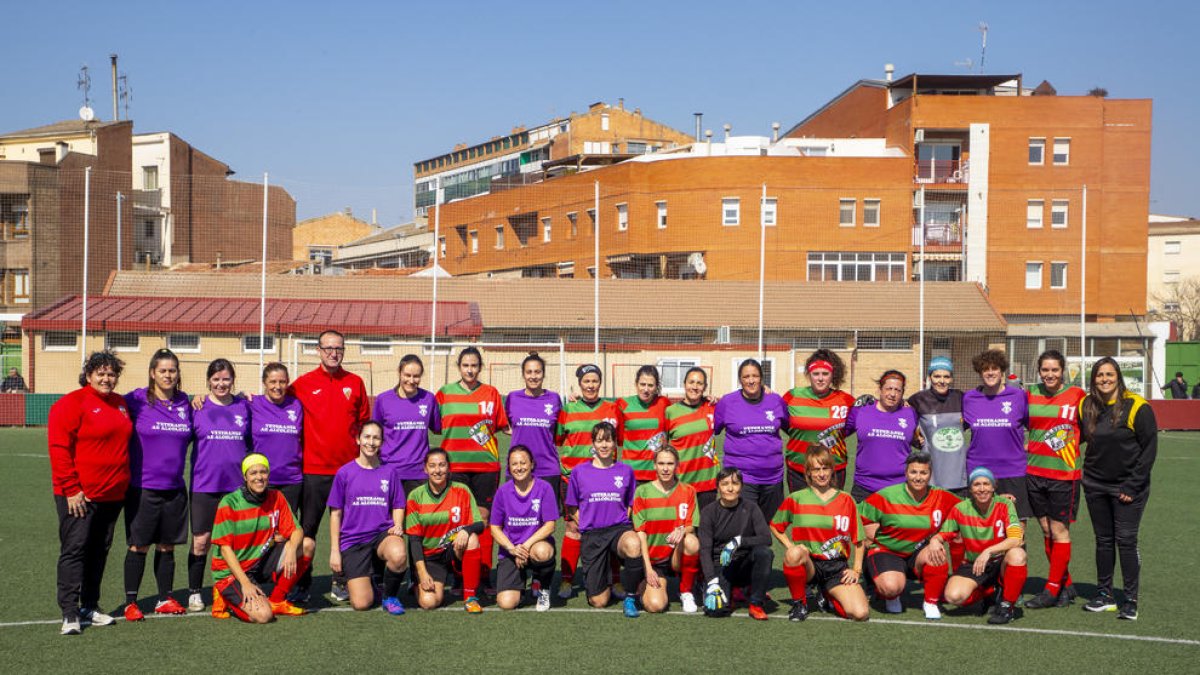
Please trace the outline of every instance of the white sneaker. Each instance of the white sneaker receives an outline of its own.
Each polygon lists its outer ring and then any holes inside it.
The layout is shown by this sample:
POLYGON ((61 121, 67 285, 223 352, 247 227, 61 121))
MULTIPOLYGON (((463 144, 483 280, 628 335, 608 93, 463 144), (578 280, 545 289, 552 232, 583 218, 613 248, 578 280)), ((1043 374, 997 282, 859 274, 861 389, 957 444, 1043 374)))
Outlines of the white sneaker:
POLYGON ((937 603, 924 602, 923 605, 924 612, 926 620, 940 620, 942 616, 940 609, 937 603))
POLYGON ((202 595, 199 593, 190 593, 188 601, 187 608, 189 612, 203 612, 205 609, 205 604, 202 595))
POLYGON ((98 627, 111 625, 115 623, 115 618, 96 609, 80 609, 80 623, 84 625, 89 625, 98 627))
POLYGON ((885 613, 898 614, 903 613, 903 604, 899 597, 884 600, 885 602, 885 613))
POLYGON ((79 619, 68 619, 64 618, 60 633, 60 634, 65 636, 70 635, 81 635, 81 625, 79 619))
POLYGON ((683 612, 691 614, 698 612, 698 607, 694 595, 691 593, 682 593, 680 596, 680 600, 683 612))
POLYGON ((539 612, 543 612, 548 611, 551 607, 551 601, 550 592, 546 590, 542 590, 538 592, 535 609, 539 612))

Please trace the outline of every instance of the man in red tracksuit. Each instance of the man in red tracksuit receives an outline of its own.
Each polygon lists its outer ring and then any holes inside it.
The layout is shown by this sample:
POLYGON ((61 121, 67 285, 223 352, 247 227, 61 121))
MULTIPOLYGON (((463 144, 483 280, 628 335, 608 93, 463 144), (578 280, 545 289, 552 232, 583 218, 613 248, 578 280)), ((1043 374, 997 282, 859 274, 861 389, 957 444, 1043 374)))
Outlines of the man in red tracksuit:
MULTIPOLYGON (((370 417, 369 400, 362 378, 342 368, 345 353, 344 336, 335 330, 325 330, 318 338, 320 366, 296 379, 290 386, 290 392, 302 403, 304 414, 303 437, 303 483, 300 511, 301 527, 304 533, 306 548, 313 545, 324 514, 334 475, 338 469, 358 455, 356 438, 361 425, 370 417)), ((300 581, 291 600, 300 603, 307 602, 312 581, 311 568, 300 581)), ((331 592, 335 600, 345 602, 348 598, 344 580, 335 576, 331 592)))

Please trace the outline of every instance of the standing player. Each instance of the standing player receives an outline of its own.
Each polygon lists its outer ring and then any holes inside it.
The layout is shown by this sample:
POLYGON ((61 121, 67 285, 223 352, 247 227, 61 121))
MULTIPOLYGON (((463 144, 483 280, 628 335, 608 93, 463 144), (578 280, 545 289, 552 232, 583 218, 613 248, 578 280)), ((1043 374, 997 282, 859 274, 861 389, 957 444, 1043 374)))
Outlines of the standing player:
POLYGON ((968 472, 984 465, 995 474, 995 492, 1010 497, 1015 505, 1018 517, 1023 521, 1032 516, 1026 485, 1027 457, 1025 447, 1025 433, 1029 417, 1027 395, 1022 389, 1006 383, 1005 374, 1010 364, 1003 350, 986 350, 972 359, 972 365, 983 381, 982 385, 965 393, 963 400, 963 422, 972 432, 967 454, 968 472))
POLYGON ((253 397, 249 403, 251 419, 251 444, 254 451, 266 456, 272 467, 270 478, 270 487, 278 489, 284 496, 294 513, 299 510, 302 491, 303 472, 302 431, 304 423, 303 407, 298 399, 288 393, 290 377, 286 366, 278 362, 271 362, 264 367, 262 379, 266 395, 253 397))
POLYGON ((384 427, 384 443, 380 453, 382 462, 394 469, 396 479, 401 481, 406 495, 425 481, 424 462, 430 448, 429 433, 441 433, 442 423, 440 407, 434 394, 420 387, 424 370, 422 360, 416 354, 406 354, 398 365, 399 379, 397 386, 377 395, 371 416, 384 427))
MULTIPOLYGON (((448 479, 462 484, 469 489, 479 510, 479 518, 482 523, 487 522, 493 498, 499 483, 499 468, 497 433, 508 428, 509 424, 501 397, 496 388, 478 381, 483 364, 481 354, 476 347, 467 347, 460 351, 457 361, 461 380, 443 386, 435 396, 441 410, 443 432, 442 447, 448 454, 448 461, 454 472, 448 479)), ((481 573, 484 584, 488 583, 492 562, 493 539, 490 530, 485 527, 477 533, 483 569, 481 573)))
POLYGON ((142 621, 145 615, 135 602, 144 574, 150 544, 155 544, 154 574, 159 595, 154 610, 156 614, 180 614, 186 611, 170 594, 173 588, 175 567, 174 546, 187 543, 187 489, 184 476, 188 448, 193 436, 191 407, 187 396, 179 390, 179 362, 175 354, 167 349, 159 349, 150 360, 148 386, 126 394, 125 401, 134 429, 129 445, 131 484, 126 496, 125 509, 126 539, 129 545, 124 568, 126 600, 124 615, 127 621, 142 621))
POLYGON ((953 366, 951 360, 943 355, 931 359, 928 368, 929 388, 921 390, 909 397, 908 402, 919 417, 921 447, 932 459, 932 484, 955 493, 961 498, 967 496, 966 443, 963 432, 962 409, 963 392, 953 387, 953 366))
POLYGON ((905 464, 917 427, 917 415, 913 409, 904 405, 905 376, 897 370, 886 370, 878 380, 879 396, 876 402, 852 408, 845 425, 845 436, 857 434, 855 472, 851 494, 856 502, 860 502, 872 493, 905 480, 905 464))
POLYGON ((513 445, 508 452, 508 471, 512 479, 500 486, 496 494, 490 518, 490 526, 499 551, 497 570, 497 605, 506 611, 518 607, 528 576, 533 575, 532 591, 536 598, 536 609, 540 612, 550 610, 550 586, 553 577, 555 556, 553 534, 559 515, 556 492, 549 482, 532 476, 536 466, 533 454, 524 445, 513 445))
MULTIPOLYGON (((289 390, 301 403, 304 413, 303 440, 303 483, 301 503, 301 526, 307 540, 312 540, 321 525, 335 472, 358 455, 356 440, 361 425, 369 419, 369 402, 363 379, 343 367, 345 344, 343 335, 335 330, 326 330, 318 336, 319 367, 298 377, 289 390)), ((334 600, 345 603, 349 598, 344 579, 335 573, 330 593, 334 600)), ((310 569, 296 586, 295 601, 303 603, 308 601, 312 578, 310 569)), ((316 546, 314 541, 305 546, 316 546)))
POLYGON ((720 468, 720 463, 716 455, 713 427, 715 407, 705 396, 708 382, 707 374, 703 368, 693 367, 686 372, 684 382, 685 398, 668 407, 665 412, 668 438, 671 446, 677 451, 679 459, 677 473, 680 482, 691 486, 697 493, 698 507, 702 508, 716 500, 716 476, 720 468))
MULTIPOLYGON (((600 368, 592 364, 585 364, 576 369, 576 375, 580 388, 580 398, 564 402, 559 416, 556 435, 563 477, 551 484, 557 486, 560 511, 565 511, 563 501, 567 488, 566 479, 575 467, 592 459, 592 430, 597 423, 605 421, 617 428, 619 413, 616 402, 600 397, 602 376, 600 368)), ((571 597, 580 554, 580 536, 577 521, 564 512, 565 524, 561 557, 561 580, 558 596, 563 599, 571 597)))
POLYGON ((869 616, 869 605, 860 583, 862 572, 864 544, 862 525, 855 501, 849 494, 834 487, 833 478, 836 461, 828 450, 820 446, 811 446, 806 455, 805 475, 809 486, 787 496, 771 523, 775 537, 785 547, 784 572, 792 598, 791 621, 804 621, 808 615, 806 589, 808 579, 812 578, 827 596, 837 615, 857 621, 866 621, 869 616))
POLYGON ((805 361, 805 371, 810 386, 794 388, 783 396, 789 415, 788 437, 785 452, 789 493, 802 489, 807 485, 804 476, 805 452, 812 443, 828 448, 836 459, 834 485, 839 489, 844 489, 847 464, 847 451, 843 430, 845 421, 854 403, 854 397, 841 389, 845 376, 845 364, 837 354, 827 349, 817 349, 805 361))
POLYGON ((1014 619, 1016 602, 1020 597, 1027 575, 1025 551, 1022 546, 1023 528, 1010 499, 996 494, 996 480, 986 467, 976 467, 969 476, 971 498, 961 502, 952 510, 942 527, 942 538, 961 537, 965 543, 965 560, 954 572, 946 586, 945 597, 948 602, 963 607, 991 598, 998 581, 1002 600, 994 609, 988 624, 1007 624, 1014 619))
POLYGON ((695 490, 690 486, 679 481, 675 475, 679 460, 675 449, 668 446, 658 450, 655 460, 656 472, 655 480, 637 487, 631 511, 633 525, 640 541, 646 576, 645 586, 641 596, 643 608, 652 613, 659 613, 667 610, 668 602, 666 577, 679 573, 680 578, 679 593, 684 613, 695 613, 698 609, 693 592, 696 575, 699 571, 699 542, 694 533, 699 524, 700 515, 695 490))
POLYGON ((313 550, 303 545, 303 533, 296 526, 292 512, 280 491, 268 488, 269 459, 254 452, 241 460, 242 486, 223 497, 217 507, 213 529, 213 544, 218 549, 211 562, 214 585, 213 617, 227 619, 231 613, 242 621, 253 623, 267 623, 277 616, 300 616, 306 611, 289 603, 285 596, 311 563, 313 550), (270 581, 275 583, 268 597, 259 585, 270 581))
POLYGON ((392 468, 381 463, 380 450, 383 440, 383 426, 372 420, 363 424, 358 437, 359 457, 338 470, 335 475, 328 502, 330 513, 330 569, 347 579, 350 603, 355 610, 368 610, 374 603, 373 574, 382 572, 383 597, 381 603, 384 611, 397 616, 404 614, 405 610, 399 598, 401 586, 407 566, 404 536, 404 519, 405 499, 403 490, 392 468))
MULTIPOLYGON (((211 362, 207 369, 207 382, 209 393, 200 409, 194 412, 195 445, 192 458, 191 511, 192 549, 188 559, 189 612, 203 611, 205 606, 201 591, 216 513, 222 499, 243 484, 243 476, 239 474, 239 467, 249 448, 250 415, 247 400, 233 394, 235 375, 233 363, 220 358, 211 362)), ((214 604, 218 594, 214 587, 214 604)))
POLYGON ((425 463, 427 481, 408 495, 405 519, 405 532, 408 536, 409 558, 416 572, 418 603, 422 609, 430 610, 440 607, 444 600, 445 587, 452 572, 458 572, 462 579, 464 607, 467 613, 477 614, 483 611, 476 596, 480 575, 480 554, 479 535, 486 527, 471 491, 463 484, 450 481, 451 466, 445 449, 435 448, 428 453, 425 463))
POLYGON ((866 540, 875 546, 868 551, 865 567, 874 585, 877 596, 885 599, 887 613, 901 613, 903 609, 900 596, 904 591, 907 578, 922 580, 924 588, 924 611, 926 619, 937 620, 941 618, 939 603, 948 578, 949 560, 938 533, 945 519, 960 499, 948 491, 930 486, 931 456, 917 449, 906 459, 906 482, 887 487, 871 495, 858 506, 865 528, 866 540))
POLYGON ((662 396, 658 369, 650 364, 638 368, 635 379, 637 394, 617 400, 619 414, 617 432, 617 438, 621 445, 621 461, 633 468, 635 479, 640 483, 650 481, 655 478, 654 457, 657 449, 667 444, 665 410, 671 403, 666 397, 662 396))
POLYGON ((741 470, 727 466, 721 469, 717 478, 718 500, 701 509, 698 537, 701 569, 707 582, 704 603, 706 616, 728 616, 732 609, 731 600, 733 587, 749 586, 749 616, 756 620, 768 620, 763 608, 774 558, 771 543, 770 528, 757 504, 741 498, 743 484, 741 470))
POLYGON ((725 433, 723 465, 740 469, 745 480, 742 490, 743 498, 758 505, 767 521, 773 517, 784 497, 784 465, 780 429, 787 429, 788 422, 787 409, 780 395, 764 390, 761 364, 753 359, 746 359, 738 366, 740 389, 723 396, 715 406, 713 435, 725 433))
POLYGON ((1028 458, 1026 484, 1032 513, 1042 527, 1044 547, 1050 566, 1044 590, 1025 602, 1025 607, 1033 609, 1068 605, 1076 595, 1068 569, 1071 553, 1070 523, 1074 521, 1078 508, 1080 491, 1079 484, 1082 466, 1079 460, 1079 407, 1086 394, 1080 387, 1065 387, 1066 360, 1058 350, 1048 350, 1039 356, 1038 367, 1042 383, 1029 389, 1028 458))
POLYGON ((510 392, 505 398, 504 405, 511 429, 511 444, 524 446, 533 456, 535 477, 554 482, 556 487, 562 475, 555 440, 555 433, 562 409, 562 403, 559 394, 543 389, 545 361, 535 353, 531 353, 522 362, 522 372, 526 388, 510 392))
POLYGON ((616 462, 616 429, 606 421, 594 426, 592 434, 594 453, 592 462, 578 465, 571 473, 565 504, 578 522, 582 537, 581 567, 589 604, 593 607, 604 607, 609 602, 612 559, 620 557, 623 567, 620 573, 623 585, 630 591, 624 599, 624 615, 635 619, 639 613, 634 595, 645 573, 640 542, 633 530, 629 514, 636 488, 633 470, 629 465, 616 462))

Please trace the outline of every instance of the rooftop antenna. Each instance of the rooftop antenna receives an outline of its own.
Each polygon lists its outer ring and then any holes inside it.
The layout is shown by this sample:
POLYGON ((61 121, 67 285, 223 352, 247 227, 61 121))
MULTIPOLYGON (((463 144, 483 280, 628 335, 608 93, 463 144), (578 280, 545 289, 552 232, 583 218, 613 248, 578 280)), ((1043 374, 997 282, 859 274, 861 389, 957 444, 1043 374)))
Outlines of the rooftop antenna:
POLYGON ((980 22, 978 25, 978 30, 982 33, 981 44, 981 56, 979 64, 979 71, 982 75, 984 71, 984 65, 986 56, 986 52, 988 28, 988 24, 984 22, 980 22))
POLYGON ((90 78, 88 66, 85 64, 81 66, 77 82, 77 89, 81 89, 84 93, 84 104, 79 111, 79 115, 82 120, 86 122, 92 121, 95 117, 94 112, 90 106, 90 78))
POLYGON ((121 73, 118 79, 118 84, 119 98, 124 109, 124 119, 129 120, 129 104, 132 99, 132 91, 128 81, 128 77, 126 73, 121 73))

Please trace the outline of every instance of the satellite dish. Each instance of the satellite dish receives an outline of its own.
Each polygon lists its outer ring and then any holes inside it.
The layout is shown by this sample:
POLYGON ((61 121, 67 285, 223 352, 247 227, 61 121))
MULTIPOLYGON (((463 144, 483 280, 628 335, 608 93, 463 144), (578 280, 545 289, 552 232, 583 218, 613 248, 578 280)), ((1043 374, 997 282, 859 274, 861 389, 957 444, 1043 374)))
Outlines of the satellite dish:
POLYGON ((701 275, 705 273, 707 269, 707 266, 704 260, 703 252, 695 252, 690 254, 687 261, 697 274, 701 275))
POLYGON ((92 108, 86 105, 81 107, 79 111, 79 116, 83 121, 88 122, 95 120, 95 114, 92 108))

